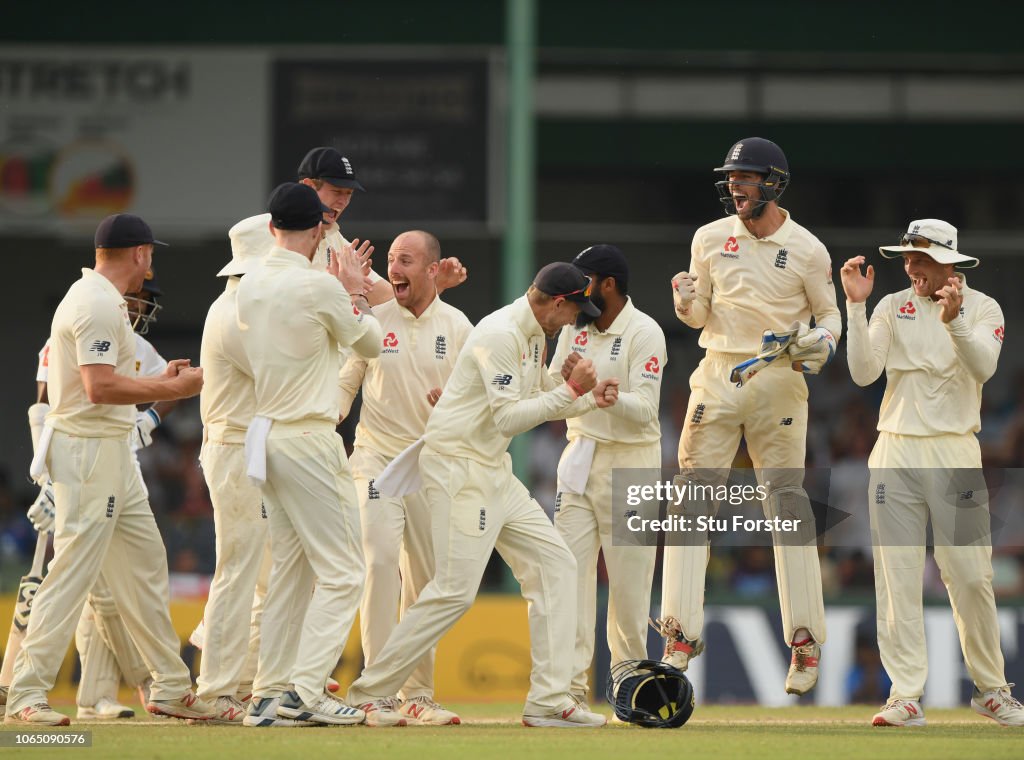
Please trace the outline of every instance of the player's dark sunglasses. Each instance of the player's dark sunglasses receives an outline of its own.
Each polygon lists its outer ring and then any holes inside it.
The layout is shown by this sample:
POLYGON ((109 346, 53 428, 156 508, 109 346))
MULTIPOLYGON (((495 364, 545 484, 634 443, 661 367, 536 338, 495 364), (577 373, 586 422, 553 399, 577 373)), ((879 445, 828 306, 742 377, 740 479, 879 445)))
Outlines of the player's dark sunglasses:
POLYGON ((904 234, 900 239, 899 245, 905 247, 910 247, 926 249, 934 245, 945 248, 949 250, 953 250, 951 246, 918 234, 904 234))

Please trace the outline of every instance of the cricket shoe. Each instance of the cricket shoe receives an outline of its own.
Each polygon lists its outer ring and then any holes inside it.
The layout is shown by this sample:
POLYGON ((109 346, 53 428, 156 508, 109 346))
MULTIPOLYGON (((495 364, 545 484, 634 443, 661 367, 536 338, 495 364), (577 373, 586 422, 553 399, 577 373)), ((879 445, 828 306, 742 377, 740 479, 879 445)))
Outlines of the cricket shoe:
POLYGON ((68 717, 54 710, 45 702, 41 702, 21 710, 13 714, 7 714, 4 720, 5 724, 36 726, 67 726, 72 723, 68 717))
POLYGON ((247 710, 245 705, 235 698, 230 696, 218 696, 214 702, 215 716, 209 722, 217 724, 236 725, 242 725, 247 710))
MULTIPOLYGON (((144 680, 137 688, 137 692, 143 709, 146 710, 147 706, 150 701, 150 690, 154 680, 150 677, 144 680)), ((156 719, 167 719, 168 716, 161 714, 152 714, 152 717, 156 719)))
POLYGON ((579 728, 595 728, 604 726, 608 720, 602 715, 591 712, 574 699, 570 699, 568 703, 561 709, 545 715, 523 715, 522 721, 524 726, 531 727, 579 728))
POLYGON ((146 706, 147 711, 156 716, 163 716, 180 719, 200 721, 211 720, 216 717, 216 711, 212 704, 201 699, 190 689, 177 699, 165 700, 150 700, 146 706))
POLYGON ((682 631, 681 625, 676 618, 669 616, 652 622, 651 626, 656 630, 666 639, 665 651, 662 661, 681 671, 686 671, 690 660, 703 652, 705 647, 704 641, 699 638, 692 640, 686 639, 682 631))
POLYGON ((878 727, 901 727, 926 726, 926 721, 922 707, 918 701, 895 698, 890 698, 877 714, 873 716, 872 725, 878 727))
POLYGON ((448 710, 428 696, 417 696, 404 701, 399 710, 400 714, 406 716, 410 725, 461 725, 461 719, 455 712, 448 710))
POLYGON ((135 717, 135 710, 119 703, 115 700, 108 697, 100 697, 94 706, 78 706, 76 720, 93 720, 126 719, 135 717))
POLYGON ((279 697, 254 697, 250 701, 247 711, 242 723, 245 727, 312 727, 319 724, 308 721, 281 717, 277 711, 280 700, 279 697))
POLYGON ((374 727, 402 727, 408 725, 408 720, 404 714, 399 711, 400 702, 397 697, 392 697, 372 700, 359 705, 359 709, 366 714, 366 725, 374 727))
POLYGON ((284 692, 277 707, 277 711, 279 715, 297 720, 329 725, 350 725, 364 722, 366 716, 363 710, 351 707, 332 695, 324 693, 319 696, 311 703, 304 703, 296 691, 292 689, 284 692))
POLYGON ((818 678, 820 653, 821 649, 820 645, 811 640, 804 644, 792 647, 792 657, 784 688, 788 694, 802 695, 807 693, 816 685, 818 678))
POLYGON ((1010 689, 1014 684, 1009 684, 1003 688, 987 691, 982 693, 975 687, 971 702, 972 709, 978 714, 991 719, 1005 726, 1024 726, 1024 705, 1012 696, 1010 689))

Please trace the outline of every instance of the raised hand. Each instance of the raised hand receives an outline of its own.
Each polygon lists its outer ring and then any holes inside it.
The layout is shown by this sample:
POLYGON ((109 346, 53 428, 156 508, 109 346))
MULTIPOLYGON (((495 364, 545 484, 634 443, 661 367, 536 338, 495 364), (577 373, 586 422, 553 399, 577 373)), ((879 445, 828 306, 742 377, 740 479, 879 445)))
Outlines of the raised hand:
POLYGON ((946 285, 936 292, 938 303, 942 306, 941 319, 943 323, 948 323, 955 319, 959 313, 963 302, 963 297, 959 278, 955 277, 949 277, 946 285))
POLYGON ((466 281, 468 274, 467 269, 461 264, 460 260, 454 257, 450 257, 441 259, 435 281, 436 292, 440 293, 447 289, 455 287, 466 281))
POLYGON ((673 297, 676 313, 680 316, 685 316, 689 314, 691 309, 692 303, 696 299, 695 283, 698 277, 685 272, 680 272, 671 279, 673 293, 673 297))
POLYGON ((861 267, 865 262, 865 256, 856 256, 847 260, 840 271, 843 288, 848 301, 854 303, 863 303, 872 292, 875 274, 873 266, 867 265, 866 278, 861 272, 861 267))

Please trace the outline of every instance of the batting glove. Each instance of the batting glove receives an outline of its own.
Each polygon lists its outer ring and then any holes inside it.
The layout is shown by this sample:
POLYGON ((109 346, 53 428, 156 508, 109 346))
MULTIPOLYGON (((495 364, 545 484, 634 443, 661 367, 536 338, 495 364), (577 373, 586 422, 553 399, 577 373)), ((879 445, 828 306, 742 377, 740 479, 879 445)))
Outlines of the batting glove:
POLYGON ((681 272, 672 278, 673 297, 676 313, 680 316, 687 316, 690 312, 691 306, 696 297, 695 284, 696 276, 693 276, 686 272, 681 272))
POLYGON ((161 423, 161 419, 158 413, 152 408, 142 412, 138 412, 135 429, 133 436, 134 449, 144 448, 152 443, 151 433, 161 423))
POLYGON ((824 366, 831 361, 835 353, 836 341, 831 332, 823 328, 814 328, 802 333, 789 348, 790 358, 793 364, 793 368, 807 374, 818 374, 824 366))
POLYGON ((27 515, 33 526, 39 533, 53 532, 55 521, 55 504, 52 481, 48 480, 40 489, 38 497, 28 510, 27 515))

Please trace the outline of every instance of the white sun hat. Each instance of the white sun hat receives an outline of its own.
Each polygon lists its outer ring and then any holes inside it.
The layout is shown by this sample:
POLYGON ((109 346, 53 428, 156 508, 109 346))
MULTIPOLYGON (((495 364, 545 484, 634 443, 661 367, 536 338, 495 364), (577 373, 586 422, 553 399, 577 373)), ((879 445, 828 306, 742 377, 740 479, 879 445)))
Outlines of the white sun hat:
POLYGON ((268 212, 244 219, 237 223, 228 231, 232 252, 232 259, 217 273, 218 277, 246 274, 274 245, 275 241, 268 228, 271 217, 268 212))
POLYGON ((978 259, 957 252, 957 229, 947 222, 936 219, 922 219, 910 222, 906 233, 902 236, 898 245, 878 247, 880 252, 885 258, 897 258, 908 252, 924 252, 938 263, 955 265, 959 268, 974 268, 980 263, 978 259))

